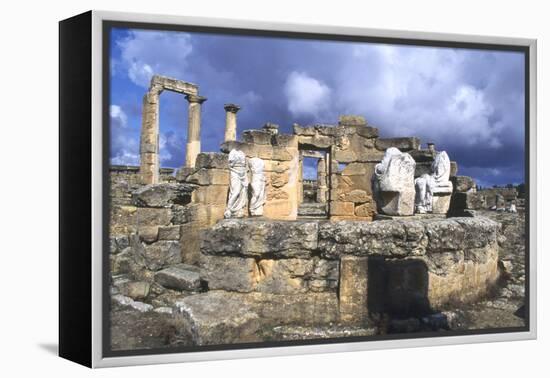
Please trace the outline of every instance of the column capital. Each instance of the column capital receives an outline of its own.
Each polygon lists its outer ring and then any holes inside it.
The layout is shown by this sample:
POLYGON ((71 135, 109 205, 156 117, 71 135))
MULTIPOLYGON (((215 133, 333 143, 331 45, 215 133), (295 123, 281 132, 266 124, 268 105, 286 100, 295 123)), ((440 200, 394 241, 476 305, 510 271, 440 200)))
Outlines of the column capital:
POLYGON ((241 108, 241 107, 235 104, 229 103, 231 104, 224 104, 224 109, 226 112, 237 113, 241 108))
POLYGON ((208 98, 197 95, 191 94, 187 94, 185 97, 189 103, 197 103, 201 104, 207 100, 207 99, 208 98))

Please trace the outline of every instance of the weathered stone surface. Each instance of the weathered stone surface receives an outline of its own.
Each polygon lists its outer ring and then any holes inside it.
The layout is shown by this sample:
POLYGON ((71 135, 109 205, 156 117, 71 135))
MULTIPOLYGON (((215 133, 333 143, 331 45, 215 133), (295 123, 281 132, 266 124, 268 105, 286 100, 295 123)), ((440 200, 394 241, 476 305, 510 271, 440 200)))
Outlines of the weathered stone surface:
POLYGON ((221 290, 241 292, 250 292, 254 290, 259 276, 258 266, 253 258, 244 258, 232 256, 212 256, 203 254, 200 257, 201 274, 205 281, 207 281, 209 290, 221 290))
POLYGON ((329 324, 337 321, 339 317, 337 293, 333 292, 325 292, 321 293, 309 293, 290 295, 285 295, 258 293, 242 294, 247 296, 252 307, 259 316, 263 324, 270 325, 301 324, 306 326, 311 325, 316 325, 329 324))
POLYGON ((229 172, 227 169, 209 168, 199 168, 193 173, 186 177, 186 182, 194 184, 203 185, 229 185, 229 172))
POLYGON ((309 257, 317 247, 317 237, 318 223, 314 221, 279 221, 252 219, 227 219, 219 222, 209 230, 205 231, 202 237, 201 251, 205 254, 249 256, 304 257, 309 257))
POLYGON ((116 236, 111 236, 110 239, 110 253, 115 254, 122 252, 122 251, 128 247, 129 247, 129 240, 127 235, 118 235, 116 236))
POLYGON ((365 322, 368 314, 367 303, 368 277, 368 257, 344 256, 340 260, 339 302, 340 319, 343 323, 350 324, 361 324, 365 322))
MULTIPOLYGON (((358 126, 357 129, 356 133, 362 137, 371 139, 372 138, 376 138, 379 136, 379 132, 378 128, 373 127, 369 126, 358 126)), ((374 143, 373 143, 371 147, 374 147, 374 143)))
POLYGON ((119 304, 113 301, 110 315, 111 326, 110 330, 111 336, 111 349, 125 351, 131 350, 183 346, 191 345, 190 340, 184 337, 178 332, 182 327, 174 318, 170 313, 158 311, 148 304, 141 304, 149 310, 144 312, 130 306, 119 304))
POLYGON ((370 202, 373 198, 369 195, 368 195, 366 191, 358 189, 354 189, 348 193, 342 194, 339 198, 343 201, 347 201, 357 203, 363 203, 370 202))
POLYGON ((158 239, 161 240, 179 240, 180 238, 180 228, 179 224, 174 226, 162 226, 158 228, 158 239))
POLYGON ((341 115, 339 116, 339 120, 338 122, 339 126, 366 126, 367 122, 363 116, 357 115, 341 115))
POLYGON ((195 167, 199 169, 202 168, 208 168, 227 169, 228 165, 228 155, 225 153, 219 153, 209 152, 207 153, 202 153, 198 154, 196 160, 195 167))
POLYGON ((383 151, 391 147, 395 147, 402 151, 418 150, 420 144, 420 140, 415 137, 405 137, 401 138, 378 138, 375 144, 376 148, 383 151))
POLYGON ((194 185, 179 183, 162 183, 158 184, 147 185, 136 190, 132 194, 133 200, 137 207, 167 207, 173 204, 185 205, 191 201, 191 194, 195 188, 194 185))
POLYGON ((354 203, 352 202, 335 201, 331 201, 329 207, 331 216, 353 216, 354 214, 354 203))
POLYGON ((450 219, 396 220, 369 222, 327 222, 319 225, 319 241, 318 248, 324 257, 331 258, 343 255, 367 256, 371 255, 392 256, 415 256, 422 255, 429 251, 442 251, 459 250, 467 248, 480 248, 496 240, 496 233, 499 224, 486 218, 448 218, 450 219))
POLYGON ((242 133, 242 140, 247 143, 251 143, 263 145, 271 145, 272 133, 265 130, 247 130, 242 133))
POLYGON ((212 291, 207 293, 190 296, 176 303, 176 307, 180 315, 184 328, 195 345, 216 345, 260 341, 258 334, 261 325, 259 317, 243 295, 212 291))
POLYGON ((201 286, 199 273, 176 266, 172 266, 155 273, 154 280, 164 287, 177 290, 198 290, 201 286))
POLYGON ((155 271, 161 269, 166 266, 176 264, 181 262, 181 256, 180 243, 176 241, 158 241, 158 242, 148 245, 143 246, 141 250, 145 265, 149 269, 155 271))
POLYGON ((470 190, 475 188, 475 182, 471 177, 467 176, 453 176, 455 177, 451 177, 451 182, 453 183, 453 187, 456 193, 457 192, 466 192, 470 190))
POLYGON ((154 306, 145 303, 132 300, 132 298, 122 295, 111 295, 111 301, 113 305, 125 306, 137 311, 142 312, 152 311, 154 306))
POLYGON ((158 230, 159 228, 155 226, 145 226, 143 227, 139 227, 138 230, 138 234, 141 240, 149 244, 154 242, 158 240, 158 230))
POLYGON ((118 286, 120 293, 135 300, 145 299, 149 295, 150 285, 148 282, 140 281, 131 281, 129 282, 125 282, 119 285, 118 286))

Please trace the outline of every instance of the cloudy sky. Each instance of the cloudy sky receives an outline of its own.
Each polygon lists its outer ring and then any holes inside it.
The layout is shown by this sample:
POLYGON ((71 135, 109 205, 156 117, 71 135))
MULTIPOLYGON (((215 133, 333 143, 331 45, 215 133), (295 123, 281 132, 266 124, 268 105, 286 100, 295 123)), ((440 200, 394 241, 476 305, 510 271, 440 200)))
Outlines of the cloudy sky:
MULTIPOLYGON (((459 174, 471 176, 484 186, 524 182, 524 59, 522 53, 466 49, 438 48, 366 43, 321 41, 198 33, 162 32, 131 29, 112 29, 111 34, 111 163, 116 164, 138 165, 142 98, 154 73, 198 84, 200 93, 208 98, 202 109, 202 151, 218 151, 223 138, 225 118, 223 103, 235 103, 243 107, 238 114, 238 134, 247 129, 258 128, 268 121, 279 124, 282 132, 290 132, 292 124, 336 123, 339 114, 359 114, 365 116, 369 124, 378 127, 382 137, 403 136, 419 136, 423 143, 434 142, 438 150, 446 150, 451 158, 459 163, 459 174)), ((163 91, 160 103, 160 129, 161 167, 179 167, 183 165, 187 130, 187 100, 181 95, 163 91)))

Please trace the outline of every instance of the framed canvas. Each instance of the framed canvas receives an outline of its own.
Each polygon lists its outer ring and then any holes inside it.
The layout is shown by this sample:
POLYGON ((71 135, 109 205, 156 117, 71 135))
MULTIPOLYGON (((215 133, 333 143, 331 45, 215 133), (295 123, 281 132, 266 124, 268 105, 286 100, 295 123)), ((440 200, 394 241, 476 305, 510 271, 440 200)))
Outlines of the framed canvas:
POLYGON ((60 356, 88 366, 98 367, 528 339, 536 338, 536 41, 528 39, 412 32, 91 11, 60 22, 60 356))

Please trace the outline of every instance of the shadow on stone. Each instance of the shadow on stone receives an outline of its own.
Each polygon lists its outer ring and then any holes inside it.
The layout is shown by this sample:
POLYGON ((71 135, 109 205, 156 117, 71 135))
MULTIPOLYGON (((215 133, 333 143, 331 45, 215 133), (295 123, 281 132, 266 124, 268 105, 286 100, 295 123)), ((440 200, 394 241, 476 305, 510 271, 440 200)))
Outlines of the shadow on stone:
POLYGON ((395 260, 391 260, 380 257, 371 257, 368 263, 368 306, 370 314, 387 314, 391 316, 407 317, 414 316, 422 316, 432 313, 428 297, 428 287, 429 283, 428 272, 428 268, 424 261, 415 259, 395 260))

